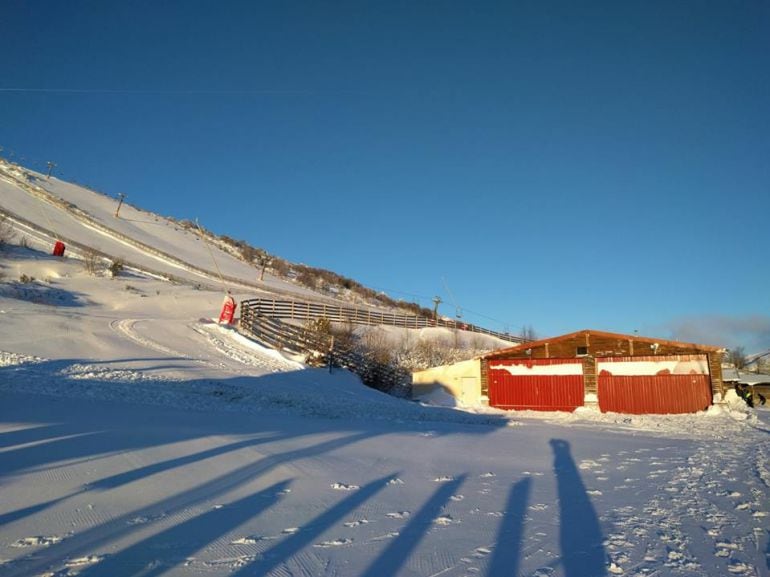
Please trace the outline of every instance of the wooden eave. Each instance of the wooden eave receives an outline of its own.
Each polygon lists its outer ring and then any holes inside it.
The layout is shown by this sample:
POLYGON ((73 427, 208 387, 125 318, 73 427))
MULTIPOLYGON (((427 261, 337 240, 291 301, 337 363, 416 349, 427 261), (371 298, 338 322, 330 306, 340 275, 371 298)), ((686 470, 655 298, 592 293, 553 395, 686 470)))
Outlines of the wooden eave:
POLYGON ((489 360, 523 352, 529 349, 532 349, 580 337, 589 336, 595 336, 635 342, 638 343, 666 345, 676 348, 689 349, 693 349, 705 352, 716 352, 723 351, 725 347, 720 347, 711 345, 707 345, 632 335, 592 330, 583 330, 546 339, 542 339, 528 342, 512 347, 491 352, 481 356, 480 359, 489 360))

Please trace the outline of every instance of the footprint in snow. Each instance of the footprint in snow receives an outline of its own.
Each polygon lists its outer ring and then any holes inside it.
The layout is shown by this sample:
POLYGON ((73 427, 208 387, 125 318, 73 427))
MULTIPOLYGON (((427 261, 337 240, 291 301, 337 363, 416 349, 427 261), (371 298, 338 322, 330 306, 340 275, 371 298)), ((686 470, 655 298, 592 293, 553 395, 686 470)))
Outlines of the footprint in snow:
POLYGON ((449 524, 459 523, 459 521, 454 519, 451 515, 443 515, 438 517, 434 520, 434 524, 444 526, 451 525, 449 524))
POLYGON ((337 483, 333 483, 331 486, 333 489, 343 491, 351 491, 356 490, 360 488, 358 485, 351 484, 337 483))
POLYGON ((69 568, 74 567, 81 567, 101 562, 104 558, 104 556, 94 555, 89 555, 87 556, 81 557, 65 561, 65 566, 69 568))
POLYGON ((753 571, 751 566, 746 564, 742 562, 735 561, 730 563, 727 568, 730 573, 737 574, 743 573, 744 574, 748 574, 753 571))
POLYGON ((409 517, 411 512, 407 511, 404 511, 400 512, 386 513, 386 517, 394 519, 404 519, 409 517))
POLYGON ((346 527, 351 528, 360 526, 368 523, 370 522, 366 519, 362 519, 360 520, 345 522, 343 525, 346 527))
POLYGON ((404 485, 404 481, 399 478, 393 478, 395 479, 391 479, 388 483, 388 485, 404 485))
POLYGON ((368 541, 369 543, 382 541, 392 539, 399 536, 399 532, 397 531, 393 531, 395 532, 390 532, 373 538, 368 541))
POLYGON ((33 536, 20 539, 11 545, 12 547, 19 548, 46 546, 54 545, 62 541, 63 538, 58 536, 33 536))
POLYGON ((231 544, 236 545, 250 545, 258 543, 269 539, 267 537, 254 535, 255 536, 250 536, 242 537, 231 542, 231 544))
POLYGON ((321 543, 314 544, 313 546, 317 548, 325 548, 338 547, 352 544, 354 539, 344 538, 340 538, 342 539, 337 539, 329 541, 325 541, 321 543))
POLYGON ((434 482, 449 482, 454 480, 454 477, 450 476, 442 476, 434 478, 434 482))

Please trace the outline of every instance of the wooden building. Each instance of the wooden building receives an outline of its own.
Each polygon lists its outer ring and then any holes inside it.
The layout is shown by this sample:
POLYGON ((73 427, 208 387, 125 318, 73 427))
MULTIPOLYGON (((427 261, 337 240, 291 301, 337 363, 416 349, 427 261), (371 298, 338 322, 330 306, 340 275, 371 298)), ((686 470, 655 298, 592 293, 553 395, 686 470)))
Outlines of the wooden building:
MULTIPOLYGON (((494 407, 519 410, 571 411, 581 406, 597 406, 601 411, 637 414, 689 413, 707 409, 714 399, 721 400, 725 392, 721 364, 723 351, 720 347, 589 330, 584 330, 560 336, 526 343, 487 354, 478 359, 478 399, 494 407)), ((443 383, 435 376, 453 372, 431 369, 432 373, 423 372, 413 375, 415 396, 439 385, 452 395, 458 386, 443 383)), ((466 402, 475 398, 468 391, 471 376, 465 372, 459 377, 466 402)))

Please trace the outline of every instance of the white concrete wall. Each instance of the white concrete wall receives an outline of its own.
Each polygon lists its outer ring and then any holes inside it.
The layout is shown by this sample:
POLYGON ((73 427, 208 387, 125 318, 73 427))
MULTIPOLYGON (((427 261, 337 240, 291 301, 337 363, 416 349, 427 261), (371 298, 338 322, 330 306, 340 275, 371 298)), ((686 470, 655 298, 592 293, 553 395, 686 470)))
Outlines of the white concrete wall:
POLYGON ((457 406, 477 406, 482 404, 481 393, 481 360, 476 359, 437 367, 413 373, 412 378, 413 385, 412 394, 413 398, 425 397, 435 393, 441 391, 455 398, 457 406))

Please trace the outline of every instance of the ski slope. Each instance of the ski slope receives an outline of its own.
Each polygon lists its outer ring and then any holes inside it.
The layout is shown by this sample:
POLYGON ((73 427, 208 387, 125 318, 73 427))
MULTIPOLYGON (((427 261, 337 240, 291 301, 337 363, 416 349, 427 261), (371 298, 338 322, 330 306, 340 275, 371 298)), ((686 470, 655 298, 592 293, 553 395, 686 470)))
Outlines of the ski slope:
MULTIPOLYGON (((310 369, 299 360, 261 347, 213 321, 221 307, 222 291, 197 288, 199 274, 177 268, 188 282, 170 282, 137 269, 113 278, 88 274, 78 259, 56 257, 34 247, 12 247, 0 253, 0 577, 264 577, 425 577, 766 576, 770 574, 770 410, 750 410, 732 395, 728 404, 697 415, 641 416, 593 413, 536 413, 430 406, 394 398, 365 387, 347 371, 310 369)), ((206 268, 197 237, 132 208, 115 224, 109 200, 51 180, 56 192, 108 227, 190 259, 191 266, 206 268)), ((81 219, 46 202, 40 211, 39 197, 0 179, 0 206, 44 229, 48 218, 67 235, 127 255, 153 269, 163 265, 156 257, 84 225, 81 219)), ((223 253, 217 253, 229 275, 255 275, 223 253)), ((427 328, 409 338, 431 335, 427 328)))
POLYGON ((123 203, 117 218, 118 201, 100 193, 0 161, 0 210, 40 225, 33 230, 24 230, 20 226, 20 233, 36 240, 35 245, 42 249, 53 245, 54 237, 61 237, 146 268, 194 283, 220 284, 220 273, 229 280, 225 283, 228 287, 249 290, 251 294, 268 293, 285 294, 323 299, 320 295, 291 283, 266 275, 264 281, 258 281, 260 271, 210 242, 203 240, 197 229, 187 229, 172 221, 123 203), (41 229, 49 230, 53 235, 41 234, 41 229))

